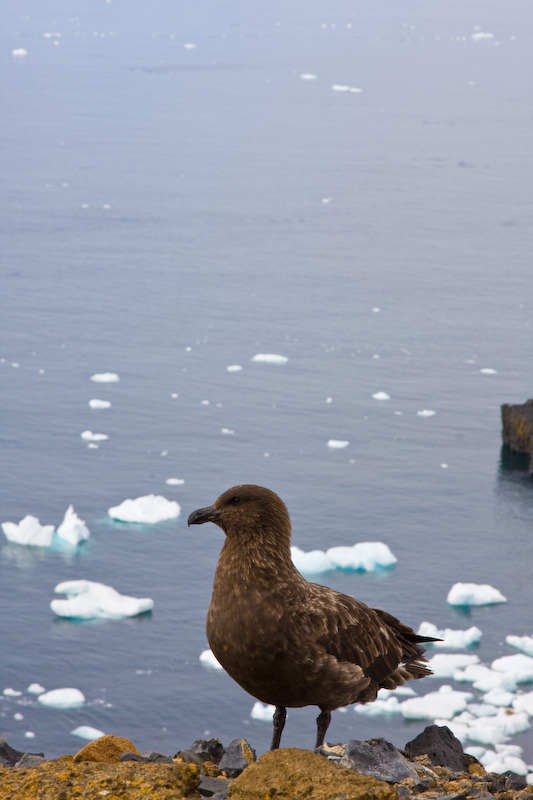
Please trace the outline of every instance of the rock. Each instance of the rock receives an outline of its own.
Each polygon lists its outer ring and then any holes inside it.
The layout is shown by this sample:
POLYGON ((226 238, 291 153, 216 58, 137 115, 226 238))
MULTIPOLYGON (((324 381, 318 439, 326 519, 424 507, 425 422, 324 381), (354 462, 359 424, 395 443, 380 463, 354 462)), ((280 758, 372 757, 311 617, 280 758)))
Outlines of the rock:
POLYGON ((140 763, 174 763, 171 757, 160 753, 156 751, 145 751, 140 754, 132 752, 124 752, 120 754, 119 760, 120 762, 129 761, 134 761, 140 763))
POLYGON ((348 767, 368 776, 391 783, 398 783, 408 778, 412 779, 417 785, 420 781, 414 766, 408 762, 405 758, 392 744, 381 738, 364 741, 350 740, 347 745, 345 753, 340 762, 342 766, 348 767))
POLYGON ((216 778, 205 776, 203 776, 199 786, 198 787, 198 791, 202 797, 212 798, 216 796, 222 799, 228 797, 228 792, 230 780, 222 778, 216 778))
POLYGON ((43 753, 37 754, 26 754, 21 751, 17 751, 8 744, 3 737, 0 736, 0 765, 7 767, 13 767, 26 755, 37 755, 45 757, 43 753))
POLYGON ((396 790, 388 784, 358 773, 330 761, 315 752, 293 748, 281 748, 264 754, 231 783, 230 800, 265 800, 265 798, 279 798, 285 800, 292 798, 307 798, 316 800, 397 800, 396 790))
POLYGON ((15 769, 21 769, 36 766, 40 764, 45 761, 44 756, 39 754, 33 754, 26 753, 22 757, 14 766, 15 769))
POLYGON ((236 739, 231 742, 219 763, 220 770, 224 772, 230 777, 234 778, 241 774, 246 767, 256 760, 256 753, 250 746, 245 739, 236 739))
POLYGON ((408 758, 412 759, 416 756, 427 755, 432 764, 446 767, 455 772, 468 771, 468 764, 461 743, 446 726, 431 725, 426 727, 422 733, 406 744, 404 750, 408 758))
POLYGON ((105 735, 94 740, 83 747, 74 757, 74 762, 110 762, 115 763, 119 762, 120 755, 125 752, 132 752, 140 756, 139 751, 129 739, 110 735, 105 735))
POLYGON ((527 783, 526 778, 515 773, 511 771, 506 771, 499 776, 505 781, 505 790, 510 791, 519 791, 527 787, 527 783))
POLYGON ((63 756, 58 759, 48 760, 37 766, 21 770, 0 768, 1 800, 81 800, 105 800, 106 796, 118 800, 180 800, 187 798, 198 800, 197 788, 200 783, 199 767, 189 764, 137 763, 133 762, 117 763, 75 762, 72 756, 63 756))
POLYGON ((191 746, 187 750, 192 753, 199 754, 203 761, 211 760, 218 765, 226 751, 221 742, 216 738, 212 738, 207 740, 203 739, 195 740, 191 746))
POLYGON ((523 404, 511 405, 507 404, 501 405, 502 425, 503 423, 502 436, 503 442, 512 450, 519 453, 524 453, 529 455, 529 471, 533 473, 533 399, 530 399, 523 404))
POLYGON ((326 742, 320 747, 315 749, 315 753, 316 752, 332 761, 339 762, 343 756, 345 752, 346 745, 339 743, 333 745, 326 742))

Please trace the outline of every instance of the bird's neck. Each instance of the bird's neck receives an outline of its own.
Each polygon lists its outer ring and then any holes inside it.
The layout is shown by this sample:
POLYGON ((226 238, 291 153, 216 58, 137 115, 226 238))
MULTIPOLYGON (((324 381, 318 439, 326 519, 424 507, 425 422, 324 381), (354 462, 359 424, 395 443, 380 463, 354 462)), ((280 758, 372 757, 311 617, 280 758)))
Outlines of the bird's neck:
POLYGON ((214 585, 216 591, 218 583, 227 587, 229 581, 233 581, 234 590, 245 592, 250 586, 258 588, 263 587, 272 589, 274 584, 283 583, 301 577, 292 562, 289 537, 279 538, 259 535, 256 528, 248 537, 242 529, 237 536, 227 535, 219 557, 214 585))

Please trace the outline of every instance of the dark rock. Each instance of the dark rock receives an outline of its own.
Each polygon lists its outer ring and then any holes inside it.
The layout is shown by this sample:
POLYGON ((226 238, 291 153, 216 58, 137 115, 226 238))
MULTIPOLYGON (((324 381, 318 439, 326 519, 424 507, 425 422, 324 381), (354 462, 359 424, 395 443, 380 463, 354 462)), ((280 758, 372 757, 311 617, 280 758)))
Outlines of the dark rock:
POLYGON ((339 762, 343 756, 345 751, 346 745, 341 743, 334 744, 324 743, 323 745, 315 749, 315 752, 329 759, 330 761, 339 762))
POLYGON ((405 758, 392 744, 381 738, 364 741, 350 740, 346 746, 345 753, 340 762, 341 766, 352 768, 363 774, 391 783, 398 783, 408 778, 413 779, 417 785, 420 779, 413 765, 408 762, 405 758))
POLYGON ((521 453, 525 453, 529 455, 529 471, 533 473, 533 399, 530 399, 523 404, 511 405, 507 404, 501 405, 502 425, 503 423, 502 436, 503 442, 513 451, 521 453))
POLYGON ((201 766, 207 760, 201 754, 195 753, 189 750, 182 750, 177 753, 175 757, 178 757, 189 763, 195 764, 201 766))
POLYGON ((228 796, 229 780, 222 778, 215 778, 204 776, 197 790, 202 796, 211 798, 216 797, 220 797, 222 800, 228 796))
POLYGON ((226 751, 221 742, 216 738, 212 738, 208 740, 198 739, 188 748, 188 752, 194 753, 200 755, 203 761, 210 760, 217 764, 218 764, 226 751))
POLYGON ((121 762, 128 761, 132 761, 144 763, 152 762, 153 763, 173 763, 171 757, 160 753, 156 751, 144 751, 143 753, 125 752, 120 755, 119 760, 121 762))
MULTIPOLYGON (((7 767, 14 767, 22 758, 26 754, 22 751, 18 751, 8 745, 4 738, 0 736, 0 765, 7 767)), ((37 755, 44 757, 43 753, 38 754, 27 754, 30 755, 37 755)))
POLYGON ((40 764, 45 761, 44 756, 40 754, 35 754, 25 753, 19 761, 15 764, 14 768, 17 769, 36 766, 40 764))
POLYGON ((423 732, 414 739, 406 744, 404 750, 408 758, 412 759, 416 756, 427 755, 432 764, 445 767, 455 772, 467 771, 468 765, 461 743, 446 726, 431 725, 426 727, 423 732))
POLYGON ((515 773, 511 771, 507 771, 502 773, 500 777, 505 780, 505 790, 519 791, 527 787, 527 783, 526 778, 515 773))
POLYGON ((238 776, 248 765, 256 760, 256 753, 250 746, 245 739, 234 739, 230 744, 219 763, 219 767, 221 771, 225 772, 228 776, 233 778, 238 776))

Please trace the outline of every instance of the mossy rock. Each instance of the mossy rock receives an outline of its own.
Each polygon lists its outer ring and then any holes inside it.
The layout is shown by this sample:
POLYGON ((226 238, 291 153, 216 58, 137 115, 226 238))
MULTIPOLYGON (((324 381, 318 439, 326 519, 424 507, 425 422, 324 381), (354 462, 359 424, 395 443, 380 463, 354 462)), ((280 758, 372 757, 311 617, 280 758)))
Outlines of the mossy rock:
POLYGON ((361 774, 351 769, 342 767, 311 751, 292 748, 283 748, 278 750, 267 752, 254 763, 247 767, 241 775, 232 782, 229 791, 229 800, 303 800, 362 800, 398 800, 398 795, 395 788, 386 783, 361 774))

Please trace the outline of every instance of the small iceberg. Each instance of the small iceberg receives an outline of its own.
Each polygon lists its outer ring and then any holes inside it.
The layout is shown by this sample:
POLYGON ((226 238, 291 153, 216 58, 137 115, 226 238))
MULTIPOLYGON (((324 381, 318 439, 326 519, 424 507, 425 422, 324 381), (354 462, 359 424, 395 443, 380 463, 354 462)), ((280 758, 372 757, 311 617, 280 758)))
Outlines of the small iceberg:
POLYGON ((530 770, 521 757, 523 749, 518 746, 508 745, 496 745, 494 750, 487 750, 478 758, 487 772, 500 774, 504 772, 510 771, 522 776, 526 776, 530 770))
POLYGON ((84 725, 85 726, 80 726, 71 731, 71 735, 74 735, 87 740, 92 741, 105 735, 104 732, 93 727, 84 725))
POLYGON ((265 363, 272 364, 283 364, 287 363, 289 359, 283 355, 273 354, 264 354, 260 353, 253 356, 252 361, 255 362, 265 363))
POLYGON ((19 697, 22 695, 22 691, 16 690, 10 687, 8 687, 3 690, 2 694, 5 696, 10 697, 19 697))
POLYGON ((15 57, 25 57, 28 53, 27 49, 21 48, 17 48, 12 50, 12 55, 15 57))
POLYGON ((229 372, 237 372, 242 370, 242 366, 241 365, 233 364, 235 365, 230 365, 226 367, 226 370, 229 372))
POLYGON ((291 554, 293 562, 300 571, 306 574, 316 574, 333 569, 343 569, 368 572, 375 571, 378 567, 383 568, 392 566, 398 561, 387 545, 381 542, 361 542, 350 546, 340 546, 329 548, 326 552, 319 550, 307 552, 301 550, 295 546, 291 546, 291 554))
POLYGON ((117 619, 136 616, 153 609, 154 601, 150 598, 139 598, 122 595, 112 587, 96 582, 85 580, 74 580, 60 583, 54 588, 56 593, 68 595, 66 599, 55 599, 51 601, 50 606, 52 610, 57 616, 76 619, 117 619))
POLYGON ((441 629, 429 622, 425 621, 420 624, 417 634, 423 636, 427 636, 442 639, 443 641, 431 643, 433 647, 451 649, 461 649, 479 643, 482 633, 478 627, 474 626, 466 630, 441 629))
POLYGON ((300 79, 305 80, 314 80, 318 79, 316 74, 308 73, 303 73, 301 74, 300 75, 300 79))
POLYGON ((181 512, 180 505, 175 501, 170 501, 163 496, 151 494, 150 495, 139 497, 135 499, 126 499, 119 505, 108 509, 109 516, 118 521, 140 523, 153 524, 178 517, 181 512))
POLYGON ((326 445, 332 449, 342 449, 348 446, 351 443, 347 440, 341 440, 329 439, 326 445))
POLYGON ((268 722, 272 722, 273 717, 275 710, 275 705, 265 705, 258 700, 254 705, 251 711, 250 715, 253 719, 268 722))
POLYGON ((360 88, 346 85, 335 84, 331 87, 333 91, 340 92, 361 93, 364 91, 360 88))
POLYGON ((219 670, 223 669, 222 665, 218 661, 213 653, 210 649, 206 649, 200 654, 199 659, 201 663, 208 667, 219 670))
POLYGON ((472 693, 453 690, 451 686, 447 685, 441 687, 437 692, 433 692, 421 697, 410 698, 401 704, 401 713, 405 719, 426 719, 433 720, 437 717, 447 720, 451 720, 456 715, 465 710, 469 700, 473 699, 472 693))
POLYGON ((515 697, 512 702, 512 706, 515 711, 523 711, 527 713, 529 717, 533 718, 533 691, 525 694, 520 694, 515 697))
POLYGON ((450 590, 447 599, 448 604, 455 606, 477 606, 507 602, 507 600, 500 591, 487 584, 462 583, 458 582, 450 590))
POLYGON ((501 657, 493 661, 491 665, 491 669, 499 673, 512 674, 517 683, 525 683, 533 681, 533 658, 524 654, 518 654, 514 655, 501 657))
POLYGON ((382 714, 402 714, 401 704, 396 696, 392 696, 386 699, 378 699, 371 703, 359 705, 356 705, 354 709, 356 713, 369 717, 378 716, 382 714))
POLYGON ((90 399, 89 404, 90 408, 95 409, 102 409, 111 407, 111 401, 96 399, 90 399))
POLYGON ((429 667, 433 673, 433 677, 440 678, 454 678, 456 673, 460 670, 475 665, 479 664, 480 659, 477 655, 461 654, 446 654, 442 653, 434 656, 429 660, 429 667))
POLYGON ((182 485, 185 483, 184 479, 176 478, 169 478, 164 482, 168 485, 182 485))
POLYGON ((57 535, 71 545, 76 546, 81 542, 89 538, 90 532, 83 520, 79 519, 71 504, 65 514, 63 521, 57 530, 57 535))
POLYGON ((433 416, 436 415, 436 411, 428 409, 424 409, 417 412, 418 417, 419 416, 428 418, 433 416))
POLYGON ((521 651, 525 654, 533 657, 533 637, 527 636, 521 636, 507 635, 506 638, 506 643, 512 647, 521 651))
POLYGON ((101 433, 94 433, 90 430, 86 430, 81 433, 81 438, 86 441, 93 442, 104 441, 109 439, 108 435, 101 433))
POLYGON ((2 529, 7 539, 12 542, 23 545, 36 546, 50 546, 55 528, 53 525, 41 525, 39 519, 28 514, 20 523, 6 522, 2 523, 2 529))
POLYGON ((39 703, 46 706, 61 709, 74 708, 79 707, 85 703, 85 698, 82 692, 75 688, 60 688, 39 695, 37 699, 39 703))
POLYGON ((25 690, 29 693, 38 695, 43 693, 46 691, 45 688, 38 683, 33 683, 25 690))
POLYGON ((101 373, 93 374, 90 379, 91 380, 98 383, 107 383, 118 382, 120 379, 117 373, 105 372, 107 373, 101 373))
POLYGON ((383 391, 379 391, 379 392, 372 394, 372 398, 376 400, 383 401, 389 400, 392 398, 387 393, 383 391))

